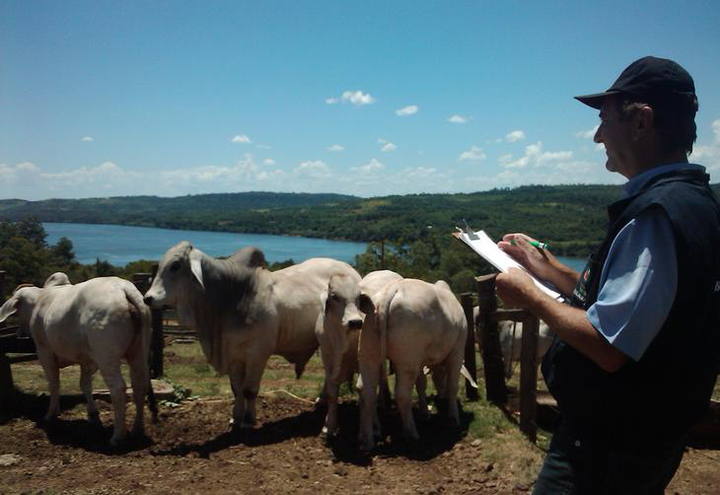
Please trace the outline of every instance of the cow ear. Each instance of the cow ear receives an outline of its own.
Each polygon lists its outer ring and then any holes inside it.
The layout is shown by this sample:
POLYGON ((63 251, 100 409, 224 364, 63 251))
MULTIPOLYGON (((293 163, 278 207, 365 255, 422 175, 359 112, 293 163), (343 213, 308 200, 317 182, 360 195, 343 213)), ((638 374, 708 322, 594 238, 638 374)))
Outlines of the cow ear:
POLYGON ((196 249, 192 249, 189 254, 189 258, 191 271, 202 288, 204 289, 203 277, 202 266, 202 252, 196 249))
POLYGON ((0 309, 0 323, 4 322, 8 317, 14 314, 18 311, 19 305, 19 301, 18 296, 14 295, 4 303, 0 309))
POLYGON ((358 305, 361 311, 367 315, 374 313, 375 307, 370 296, 365 293, 361 293, 358 300, 358 305))
POLYGON ((321 302, 323 309, 323 310, 326 314, 328 310, 328 290, 326 289, 321 292, 320 297, 321 302))

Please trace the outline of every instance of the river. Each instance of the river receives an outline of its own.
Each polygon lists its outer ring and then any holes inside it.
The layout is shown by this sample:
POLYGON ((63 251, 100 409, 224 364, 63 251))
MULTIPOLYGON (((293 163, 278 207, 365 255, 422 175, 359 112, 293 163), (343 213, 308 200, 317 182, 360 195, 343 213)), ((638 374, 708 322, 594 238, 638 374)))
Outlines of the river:
MULTIPOLYGON (((142 259, 158 260, 168 248, 183 240, 188 240, 199 249, 212 256, 227 256, 236 250, 249 245, 253 245, 262 249, 269 263, 292 259, 297 263, 312 257, 328 257, 354 263, 356 255, 365 252, 367 243, 327 240, 323 239, 272 235, 165 229, 157 228, 96 224, 54 223, 42 223, 48 235, 47 240, 48 244, 55 244, 61 236, 72 240, 77 261, 83 264, 95 263, 96 259, 106 261, 116 266, 123 266, 130 262, 142 259)), ((584 267, 585 259, 559 257, 560 261, 579 271, 584 267)))
POLYGON ((130 262, 142 259, 151 260, 159 260, 168 248, 183 240, 188 240, 196 247, 207 254, 214 256, 226 256, 243 247, 252 245, 262 249, 268 262, 277 262, 292 259, 297 263, 313 257, 328 257, 354 263, 356 254, 364 253, 367 243, 326 240, 322 239, 271 235, 166 229, 115 225, 60 223, 42 223, 48 235, 47 242, 51 245, 56 243, 60 237, 66 237, 72 241, 77 261, 82 264, 93 264, 98 258, 116 266, 123 266, 130 262))

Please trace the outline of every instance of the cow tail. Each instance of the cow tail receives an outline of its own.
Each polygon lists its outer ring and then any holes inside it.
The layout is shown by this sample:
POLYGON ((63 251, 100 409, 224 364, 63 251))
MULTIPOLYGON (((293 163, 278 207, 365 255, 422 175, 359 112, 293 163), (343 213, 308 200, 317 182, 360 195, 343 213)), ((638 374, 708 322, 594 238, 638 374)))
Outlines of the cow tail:
MULTIPOLYGON (((144 363, 149 367, 150 342, 152 335, 152 321, 150 308, 145 304, 139 291, 132 285, 124 285, 123 288, 128 305, 129 312, 133 326, 135 343, 139 343, 144 363)), ((152 414, 153 422, 157 422, 157 418, 158 412, 156 399, 152 385, 150 374, 148 372, 148 406, 152 414)))
POLYGON ((381 362, 384 362, 387 357, 387 334, 390 306, 399 288, 396 286, 391 293, 384 297, 382 303, 378 308, 378 330, 380 342, 380 356, 381 362))

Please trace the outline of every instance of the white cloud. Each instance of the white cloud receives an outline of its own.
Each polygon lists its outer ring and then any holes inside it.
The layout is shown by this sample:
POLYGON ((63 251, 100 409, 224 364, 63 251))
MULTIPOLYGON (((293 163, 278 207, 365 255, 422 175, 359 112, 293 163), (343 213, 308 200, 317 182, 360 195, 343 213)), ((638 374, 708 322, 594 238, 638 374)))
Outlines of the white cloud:
POLYGON ((263 164, 268 165, 274 165, 276 164, 275 160, 271 158, 268 158, 263 160, 263 164))
POLYGON ((508 142, 513 143, 526 138, 524 131, 520 130, 516 130, 509 133, 505 136, 505 140, 508 142))
POLYGON ((556 164, 558 166, 562 166, 563 163, 573 158, 573 151, 561 151, 553 152, 543 151, 542 141, 526 146, 524 155, 518 159, 513 161, 511 155, 504 155, 499 158, 499 162, 506 168, 524 168, 530 165, 537 167, 556 164))
POLYGON ((446 120, 449 122, 457 124, 463 124, 467 123, 470 119, 470 117, 463 116, 458 114, 455 114, 451 116, 446 120))
POLYGON ((401 116, 407 116, 415 114, 419 111, 419 107, 416 105, 410 105, 399 109, 395 111, 396 115, 401 116))
POLYGON ((397 146, 393 143, 384 139, 380 138, 379 137, 378 142, 378 143, 382 144, 381 151, 386 152, 391 152, 397 149, 397 146))
POLYGON ((460 161, 464 161, 468 160, 477 161, 486 159, 487 155, 483 152, 482 148, 476 147, 478 146, 473 145, 470 149, 461 153, 458 159, 460 161))
POLYGON ((248 136, 243 134, 244 135, 238 135, 234 136, 231 140, 231 142, 236 143, 243 143, 247 144, 252 142, 248 136))
POLYGON ((341 145, 337 144, 335 144, 328 147, 327 150, 333 152, 339 152, 344 151, 345 148, 341 145))
POLYGON ((83 142, 93 142, 94 140, 94 138, 90 136, 85 136, 81 138, 82 143, 83 142))
POLYGON ((375 98, 371 95, 360 90, 355 90, 351 91, 344 91, 340 97, 330 97, 325 100, 326 104, 336 104, 341 102, 346 103, 350 103, 357 106, 367 105, 375 102, 375 98))
POLYGON ((374 158, 372 158, 368 163, 357 167, 353 167, 353 169, 361 172, 368 173, 375 171, 384 169, 385 167, 383 163, 374 158))
POLYGON ((576 132, 575 136, 578 138, 585 139, 592 139, 596 133, 599 128, 599 124, 589 130, 576 132))
POLYGON ((710 144, 700 145, 695 145, 693 148, 693 152, 688 159, 692 162, 697 163, 705 166, 709 170, 720 170, 720 119, 716 119, 712 124, 713 140, 710 144))
POLYGON ((327 164, 322 161, 316 160, 318 161, 309 161, 301 162, 294 170, 295 173, 299 175, 306 175, 310 177, 320 178, 324 177, 328 177, 330 174, 330 170, 327 164))

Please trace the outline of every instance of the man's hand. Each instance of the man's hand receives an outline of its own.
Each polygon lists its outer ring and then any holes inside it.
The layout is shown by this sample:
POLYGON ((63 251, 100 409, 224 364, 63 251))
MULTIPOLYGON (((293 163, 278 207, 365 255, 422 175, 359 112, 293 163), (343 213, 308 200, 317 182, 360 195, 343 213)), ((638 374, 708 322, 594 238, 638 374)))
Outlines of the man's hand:
POLYGON ((498 242, 498 247, 509 255, 535 276, 540 279, 551 282, 564 296, 570 296, 579 278, 579 274, 560 262, 546 249, 537 248, 528 242, 535 240, 525 234, 519 233, 514 233, 503 236, 503 240, 498 242))
POLYGON ((516 268, 512 268, 507 272, 498 274, 495 280, 496 292, 507 307, 527 309, 537 300, 538 294, 542 294, 530 277, 520 269, 516 268))

